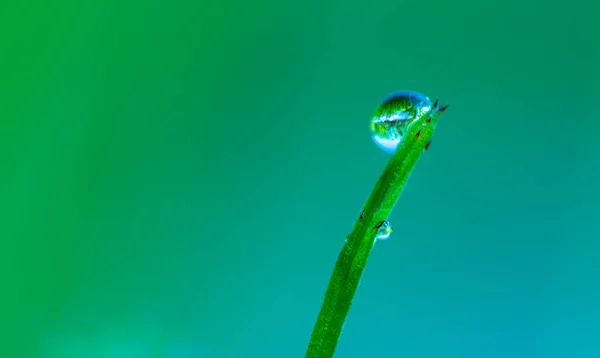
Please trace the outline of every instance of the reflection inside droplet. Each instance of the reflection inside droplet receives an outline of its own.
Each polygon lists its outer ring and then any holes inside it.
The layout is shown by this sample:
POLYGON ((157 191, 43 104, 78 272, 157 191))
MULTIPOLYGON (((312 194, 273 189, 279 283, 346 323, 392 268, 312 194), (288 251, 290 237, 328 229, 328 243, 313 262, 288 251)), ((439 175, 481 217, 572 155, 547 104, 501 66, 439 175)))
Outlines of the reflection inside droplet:
POLYGON ((403 136, 409 128, 410 124, 432 109, 433 104, 429 98, 417 92, 411 91, 400 91, 394 93, 386 98, 377 109, 371 120, 371 127, 372 137, 378 147, 389 154, 393 154, 396 150, 403 136))

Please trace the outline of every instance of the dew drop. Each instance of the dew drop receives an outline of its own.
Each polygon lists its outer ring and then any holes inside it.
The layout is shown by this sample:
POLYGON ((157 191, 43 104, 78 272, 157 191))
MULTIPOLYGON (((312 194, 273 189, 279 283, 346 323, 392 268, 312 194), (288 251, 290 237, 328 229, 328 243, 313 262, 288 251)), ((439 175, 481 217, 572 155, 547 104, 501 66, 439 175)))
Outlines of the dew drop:
POLYGON ((388 154, 393 154, 396 150, 403 136, 409 128, 410 124, 429 111, 433 105, 432 101, 427 97, 417 92, 411 91, 398 91, 388 96, 380 105, 375 112, 371 120, 371 127, 372 137, 378 147, 388 154))
POLYGON ((390 236, 393 230, 392 226, 391 226, 390 222, 386 221, 384 221, 379 227, 378 232, 376 236, 376 239, 381 240, 387 240, 390 236))

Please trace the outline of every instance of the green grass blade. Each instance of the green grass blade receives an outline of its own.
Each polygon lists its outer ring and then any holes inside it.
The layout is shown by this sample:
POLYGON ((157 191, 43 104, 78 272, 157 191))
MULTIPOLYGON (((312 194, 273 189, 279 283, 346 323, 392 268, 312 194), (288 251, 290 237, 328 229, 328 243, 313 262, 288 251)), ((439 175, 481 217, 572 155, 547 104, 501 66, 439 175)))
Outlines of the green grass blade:
POLYGON ((412 170, 421 155, 432 138, 440 113, 435 108, 430 112, 415 120, 406 133, 375 186, 364 207, 363 213, 357 220, 352 231, 339 255, 325 295, 324 301, 315 325, 305 358, 329 358, 333 357, 347 315, 349 311, 370 253, 375 241, 379 225, 387 219, 401 194, 412 170))

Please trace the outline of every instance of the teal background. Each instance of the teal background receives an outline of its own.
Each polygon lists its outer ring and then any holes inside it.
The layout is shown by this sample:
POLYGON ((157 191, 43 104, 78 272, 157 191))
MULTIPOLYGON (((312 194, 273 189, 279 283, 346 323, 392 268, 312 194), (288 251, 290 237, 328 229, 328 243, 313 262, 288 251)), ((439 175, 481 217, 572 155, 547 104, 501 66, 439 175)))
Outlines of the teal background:
POLYGON ((600 150, 597 144, 600 86, 599 7, 591 2, 477 1, 432 2, 311 0, 291 3, 276 1, 126 1, 52 2, 7 0, 0 4, 0 347, 0 357, 113 357, 217 358, 238 357, 303 357, 335 259, 361 208, 389 157, 376 148, 369 137, 368 119, 381 99, 397 89, 413 89, 451 105, 437 128, 431 150, 422 157, 390 219, 396 230, 389 241, 376 244, 340 341, 337 357, 600 357, 600 223, 599 214, 600 150))

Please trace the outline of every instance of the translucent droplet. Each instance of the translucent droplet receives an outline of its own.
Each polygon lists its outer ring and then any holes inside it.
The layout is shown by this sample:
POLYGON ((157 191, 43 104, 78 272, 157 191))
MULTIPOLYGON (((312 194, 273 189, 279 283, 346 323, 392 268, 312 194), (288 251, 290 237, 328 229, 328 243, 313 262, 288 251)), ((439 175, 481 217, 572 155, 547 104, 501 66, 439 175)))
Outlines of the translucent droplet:
POLYGON ((400 91, 392 94, 385 99, 377 109, 371 120, 371 125, 372 137, 378 147, 389 154, 393 154, 396 150, 403 136, 408 129, 411 123, 419 118, 424 114, 431 110, 433 103, 429 98, 417 92, 411 91, 400 91))
POLYGON ((384 221, 379 227, 378 232, 376 236, 376 239, 381 240, 387 240, 390 236, 393 230, 392 226, 391 226, 390 222, 386 221, 384 221))

